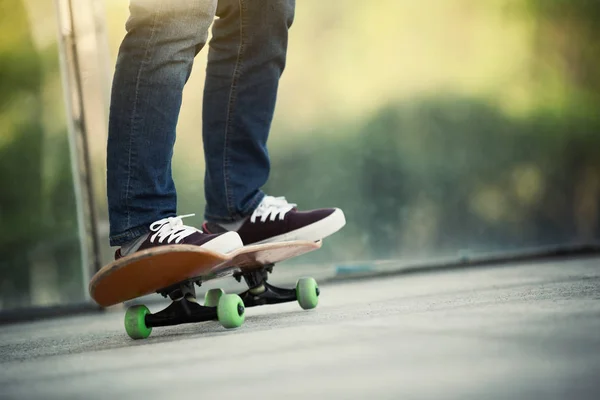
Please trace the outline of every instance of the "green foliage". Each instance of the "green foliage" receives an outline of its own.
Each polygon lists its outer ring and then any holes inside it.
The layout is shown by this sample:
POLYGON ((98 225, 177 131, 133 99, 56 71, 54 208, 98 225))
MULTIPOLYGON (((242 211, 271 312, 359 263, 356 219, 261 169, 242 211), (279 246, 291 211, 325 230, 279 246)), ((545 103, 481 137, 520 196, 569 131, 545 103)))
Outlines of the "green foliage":
POLYGON ((600 2, 592 0, 526 0, 523 4, 536 22, 535 42, 538 55, 538 61, 533 72, 542 85, 552 71, 558 75, 562 84, 568 88, 566 92, 571 106, 576 108, 578 113, 597 114, 597 107, 600 102, 600 44, 598 39, 600 35, 600 2))
POLYGON ((0 125, 2 129, 0 140, 0 224, 3 228, 0 232, 0 290, 0 308, 8 308, 31 303, 32 288, 44 289, 49 283, 35 280, 39 277, 31 274, 35 264, 42 265, 59 278, 57 284, 66 296, 80 296, 81 291, 78 240, 76 233, 75 205, 69 156, 66 130, 51 134, 47 131, 42 118, 44 107, 42 96, 45 82, 56 78, 58 61, 57 51, 40 53, 35 48, 22 1, 1 0, 0 9, 10 9, 11 18, 0 17, 0 32, 6 33, 6 39, 0 47, 0 125))
POLYGON ((600 160, 597 156, 600 145, 600 118, 581 118, 534 115, 519 119, 507 116, 485 101, 449 96, 443 98, 437 97, 389 105, 358 126, 341 126, 336 129, 345 135, 329 135, 326 131, 294 136, 302 138, 290 147, 301 150, 290 152, 272 151, 275 168, 267 190, 285 194, 306 208, 324 206, 324 200, 345 210, 349 219, 347 228, 332 239, 336 245, 328 246, 330 253, 315 254, 314 258, 355 259, 448 255, 462 249, 477 251, 505 250, 578 241, 587 241, 600 238, 600 191, 592 180, 600 177, 600 160))

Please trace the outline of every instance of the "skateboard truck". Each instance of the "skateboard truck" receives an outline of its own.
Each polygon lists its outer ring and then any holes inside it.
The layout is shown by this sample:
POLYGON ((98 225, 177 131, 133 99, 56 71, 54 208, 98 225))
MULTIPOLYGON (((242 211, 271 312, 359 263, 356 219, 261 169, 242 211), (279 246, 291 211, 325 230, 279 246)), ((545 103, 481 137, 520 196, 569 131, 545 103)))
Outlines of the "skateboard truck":
POLYGON ((153 327, 158 327, 217 320, 226 328, 232 328, 240 326, 245 318, 245 308, 243 303, 237 295, 224 295, 223 300, 217 304, 209 304, 201 305, 196 301, 194 284, 202 283, 196 280, 189 280, 159 291, 164 297, 169 297, 172 301, 168 307, 156 313, 151 313, 147 307, 141 305, 130 307, 127 311, 125 317, 125 325, 128 335, 136 340, 149 336, 153 327))
POLYGON ((208 321, 218 319, 216 307, 208 307, 200 305, 196 300, 196 296, 194 284, 198 282, 192 280, 176 285, 172 286, 161 291, 160 294, 171 299, 172 303, 168 307, 161 311, 154 314, 146 314, 145 321, 147 327, 169 326, 181 324, 208 321))
POLYGON ((191 296, 195 298, 196 294, 194 284, 200 286, 202 282, 198 280, 188 280, 181 283, 168 287, 157 292, 166 298, 167 297, 174 301, 178 300, 187 296, 191 296))
MULTIPOLYGON (((268 278, 268 274, 272 272, 274 264, 269 264, 259 269, 240 271, 234 273, 234 278, 239 282, 244 279, 249 289, 239 295, 246 307, 251 307, 271 304, 275 304, 289 302, 294 302, 299 300, 298 291, 298 285, 295 289, 280 288, 272 285, 267 282, 268 278)), ((314 290, 317 297, 320 293, 319 288, 315 286, 314 290)))
POLYGON ((186 323, 191 323, 215 320, 218 319, 216 307, 206 307, 198 304, 195 298, 191 296, 187 296, 174 301, 165 309, 154 314, 147 314, 145 317, 145 323, 147 327, 171 326, 186 323))

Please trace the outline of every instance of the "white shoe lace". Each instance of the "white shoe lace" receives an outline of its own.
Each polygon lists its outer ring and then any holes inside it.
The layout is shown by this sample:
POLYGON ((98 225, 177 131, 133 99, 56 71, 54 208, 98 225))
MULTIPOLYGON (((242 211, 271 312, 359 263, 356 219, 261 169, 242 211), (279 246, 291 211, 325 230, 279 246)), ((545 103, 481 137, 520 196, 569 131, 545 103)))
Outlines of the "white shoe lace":
POLYGON ((285 215, 297 205, 286 201, 285 197, 280 197, 266 196, 250 217, 250 222, 255 223, 257 218, 260 217, 260 222, 266 222, 267 218, 274 222, 278 216, 280 220, 284 219, 285 215))
POLYGON ((155 233, 151 236, 150 240, 153 244, 158 237, 158 243, 162 243, 166 239, 167 244, 173 241, 177 243, 196 232, 201 232, 196 228, 184 225, 182 219, 188 217, 196 215, 194 214, 189 214, 180 216, 166 218, 155 222, 150 226, 150 230, 155 233))

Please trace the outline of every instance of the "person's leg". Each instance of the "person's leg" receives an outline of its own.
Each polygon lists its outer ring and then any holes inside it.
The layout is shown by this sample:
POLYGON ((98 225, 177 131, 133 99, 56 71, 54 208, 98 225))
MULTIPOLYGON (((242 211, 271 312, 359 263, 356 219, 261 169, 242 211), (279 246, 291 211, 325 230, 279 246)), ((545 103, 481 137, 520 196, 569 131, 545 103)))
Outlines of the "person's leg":
POLYGON ((176 212, 176 192, 171 173, 171 165, 176 127, 182 99, 182 91, 191 71, 194 57, 206 41, 209 27, 213 20, 216 7, 216 0, 179 0, 170 2, 159 0, 130 0, 130 16, 126 25, 127 32, 119 49, 111 96, 107 157, 107 184, 111 245, 116 246, 131 240, 147 232, 149 224, 162 218, 174 216, 176 212))
POLYGON ((190 244, 201 244, 208 239, 191 228, 186 228, 176 217, 176 194, 171 167, 176 127, 181 104, 183 88, 190 74, 194 58, 206 42, 210 25, 214 19, 216 8, 216 0, 130 0, 130 16, 126 25, 127 32, 119 50, 111 97, 107 154, 107 184, 111 246, 125 246, 127 250, 142 248, 157 244, 186 242, 190 244), (147 235, 151 230, 155 234, 147 235))
POLYGON ((295 0, 219 0, 217 15, 219 19, 215 22, 210 46, 203 105, 203 135, 206 164, 205 187, 206 207, 204 232, 237 231, 244 244, 297 240, 318 240, 339 230, 346 223, 342 210, 332 208, 300 212, 284 199, 265 195, 261 189, 268 179, 270 168, 267 141, 275 107, 279 81, 285 66, 289 29, 293 21, 295 0))
POLYGON ((267 150, 267 140, 275 107, 279 80, 285 65, 288 40, 288 32, 294 17, 295 0, 218 0, 217 18, 214 24, 209 49, 203 107, 203 136, 206 165, 205 184, 206 209, 205 217, 208 221, 225 223, 237 221, 253 212, 264 197, 261 188, 267 181, 270 169, 270 162, 267 150))

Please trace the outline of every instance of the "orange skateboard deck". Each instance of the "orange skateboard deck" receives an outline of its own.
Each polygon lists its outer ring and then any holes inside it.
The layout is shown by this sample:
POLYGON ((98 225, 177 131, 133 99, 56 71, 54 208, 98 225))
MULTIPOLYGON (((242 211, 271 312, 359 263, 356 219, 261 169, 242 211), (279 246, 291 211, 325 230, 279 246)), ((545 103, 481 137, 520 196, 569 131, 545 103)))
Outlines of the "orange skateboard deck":
POLYGON ((194 281, 206 281, 231 275, 235 272, 262 268, 319 249, 323 242, 299 241, 272 243, 246 246, 230 253, 224 254, 189 245, 169 245, 141 251, 112 262, 97 272, 90 281, 89 290, 91 296, 100 306, 107 307, 150 294, 158 292, 183 282, 194 281))

